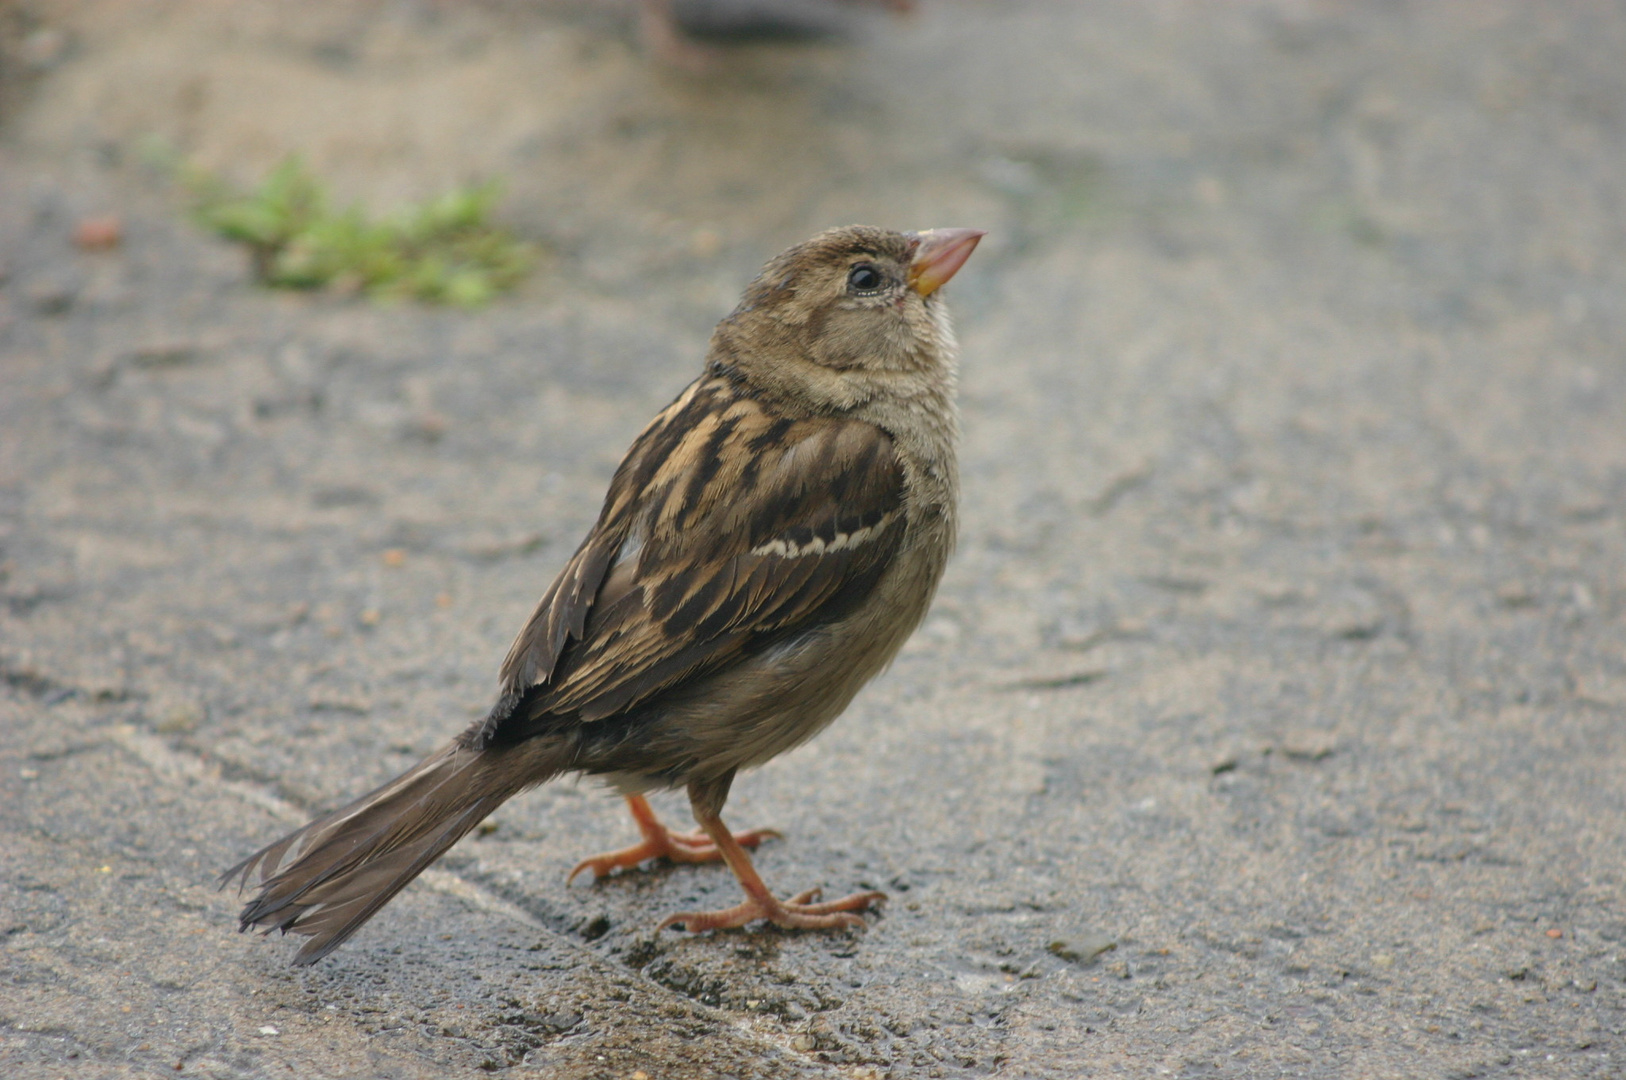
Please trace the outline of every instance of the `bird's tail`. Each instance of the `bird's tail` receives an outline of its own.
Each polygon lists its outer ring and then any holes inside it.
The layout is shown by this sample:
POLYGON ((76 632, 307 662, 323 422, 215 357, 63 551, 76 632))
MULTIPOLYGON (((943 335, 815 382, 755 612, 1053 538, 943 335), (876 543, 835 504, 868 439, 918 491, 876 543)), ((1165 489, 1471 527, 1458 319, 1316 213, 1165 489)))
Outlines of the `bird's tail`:
POLYGON ((257 885, 259 891, 240 913, 241 930, 257 926, 309 936, 293 961, 297 965, 313 964, 338 947, 402 888, 508 798, 565 770, 572 752, 565 742, 536 738, 513 746, 475 750, 454 742, 400 776, 347 805, 317 819, 259 851, 223 874, 219 884, 257 885))

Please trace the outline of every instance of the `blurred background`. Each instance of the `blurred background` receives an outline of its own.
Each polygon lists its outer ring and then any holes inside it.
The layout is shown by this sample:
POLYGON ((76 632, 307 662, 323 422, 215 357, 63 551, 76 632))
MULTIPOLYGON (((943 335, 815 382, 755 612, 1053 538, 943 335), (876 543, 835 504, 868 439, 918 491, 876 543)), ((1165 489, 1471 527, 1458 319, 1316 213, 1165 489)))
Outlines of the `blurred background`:
POLYGON ((0 1070, 9 1075, 442 1075, 467 1068, 582 1077, 1613 1076, 1626 1058, 1626 630, 1626 195, 1626 9, 1617 3, 1108 0, 234 0, 0 0, 0 944, 0 1070), (293 824, 398 772, 485 709, 507 641, 594 517, 609 474, 635 432, 697 372, 710 329, 767 257, 823 228, 848 222, 990 231, 949 291, 963 340, 963 541, 930 618, 899 660, 824 737, 736 784, 731 823, 784 829, 760 865, 778 890, 885 888, 893 901, 862 935, 654 935, 662 915, 734 895, 721 868, 659 868, 566 889, 569 866, 627 835, 621 807, 591 786, 554 785, 512 803, 320 969, 290 973, 287 946, 239 937, 212 875, 293 824))

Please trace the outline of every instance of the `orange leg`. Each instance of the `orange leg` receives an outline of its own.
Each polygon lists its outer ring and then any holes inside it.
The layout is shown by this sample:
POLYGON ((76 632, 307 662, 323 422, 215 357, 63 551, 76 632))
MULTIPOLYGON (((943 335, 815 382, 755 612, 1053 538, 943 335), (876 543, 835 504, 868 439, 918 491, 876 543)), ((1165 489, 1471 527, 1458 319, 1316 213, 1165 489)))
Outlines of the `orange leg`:
POLYGON ((819 889, 808 890, 787 901, 777 900, 765 886, 744 849, 717 814, 700 817, 700 824, 712 841, 712 846, 733 871, 746 894, 746 899, 734 907, 718 911, 677 913, 664 919, 658 929, 681 924, 690 932, 739 927, 762 918, 784 928, 813 929, 845 928, 864 925, 862 918, 854 913, 886 899, 885 894, 874 891, 856 893, 835 901, 818 903, 819 889))
MULTIPOLYGON (((661 822, 643 795, 629 795, 625 799, 644 840, 634 846, 588 858, 576 865, 567 879, 567 884, 585 870, 591 869, 596 880, 604 878, 617 869, 632 869, 647 860, 663 857, 677 863, 699 863, 720 861, 727 858, 707 835, 674 833, 661 822)), ((765 839, 778 838, 781 834, 771 829, 758 829, 729 836, 730 844, 754 848, 765 839)))

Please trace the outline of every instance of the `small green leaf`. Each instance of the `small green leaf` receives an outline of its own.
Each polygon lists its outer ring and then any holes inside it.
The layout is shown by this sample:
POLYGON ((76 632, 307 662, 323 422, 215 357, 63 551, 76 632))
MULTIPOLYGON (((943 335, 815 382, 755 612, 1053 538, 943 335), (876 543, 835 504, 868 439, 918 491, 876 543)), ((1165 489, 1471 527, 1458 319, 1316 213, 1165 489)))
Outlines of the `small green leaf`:
POLYGON ((326 190, 297 156, 289 156, 250 194, 238 193, 217 176, 196 168, 176 166, 177 176, 193 197, 193 216, 204 227, 252 248, 257 276, 268 286, 303 289, 355 287, 381 299, 408 298, 469 308, 481 306, 521 281, 535 263, 536 251, 488 222, 501 190, 496 182, 461 187, 378 221, 369 220, 359 207, 332 212, 326 190))

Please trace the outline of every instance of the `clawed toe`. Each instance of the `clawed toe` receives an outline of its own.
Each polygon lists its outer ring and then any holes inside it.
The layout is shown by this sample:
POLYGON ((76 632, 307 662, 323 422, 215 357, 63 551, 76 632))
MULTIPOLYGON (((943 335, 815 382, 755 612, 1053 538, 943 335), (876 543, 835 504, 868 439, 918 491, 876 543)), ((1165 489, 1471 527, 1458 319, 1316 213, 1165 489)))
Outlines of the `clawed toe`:
POLYGON ((885 894, 875 891, 857 893, 832 901, 819 903, 820 889, 814 888, 799 894, 788 901, 779 901, 770 896, 762 898, 751 896, 735 907, 709 912, 686 912, 673 914, 662 921, 657 930, 679 925, 691 933, 742 927, 757 920, 765 920, 785 929, 841 929, 865 926, 864 921, 857 913, 887 899, 885 894))
POLYGON ((582 860, 572 869, 567 877, 567 885, 574 881, 576 877, 586 870, 592 870, 596 882, 617 870, 633 868, 650 859, 670 854, 672 849, 662 844, 646 841, 631 847, 590 857, 582 860))
MULTIPOLYGON (((589 857, 578 863, 567 876, 567 885, 584 871, 591 870, 596 882, 620 869, 633 869, 647 861, 663 857, 678 863, 699 863, 723 861, 724 857, 711 837, 704 832, 675 833, 660 822, 642 796, 630 796, 627 801, 643 837, 641 842, 626 848, 589 857)), ((757 829, 733 835, 734 841, 745 848, 755 848, 767 839, 778 838, 782 835, 774 829, 757 829)))
MULTIPOLYGON (((806 890, 785 901, 777 900, 762 882, 745 850, 782 834, 769 828, 733 834, 715 812, 706 813, 697 807, 696 816, 704 831, 697 833, 675 833, 661 823, 643 795, 628 795, 626 801, 644 839, 634 846, 585 859, 572 870, 567 882, 590 869, 599 880, 619 869, 631 869, 650 859, 664 857, 676 862, 726 862, 744 889, 747 897, 735 907, 709 912, 684 912, 671 915, 660 923, 658 930, 679 924, 692 933, 739 927, 763 919, 785 929, 845 929, 865 925, 858 913, 887 898, 876 890, 857 893, 833 901, 821 902, 820 888, 806 890)), ((695 801, 695 789, 691 786, 691 802, 695 801)))
MULTIPOLYGON (((721 861, 721 854, 710 837, 701 832, 689 833, 667 832, 666 840, 674 847, 705 856, 703 861, 721 861)), ((745 848, 756 849, 764 840, 783 838, 778 830, 763 828, 733 834, 734 840, 745 848)))

